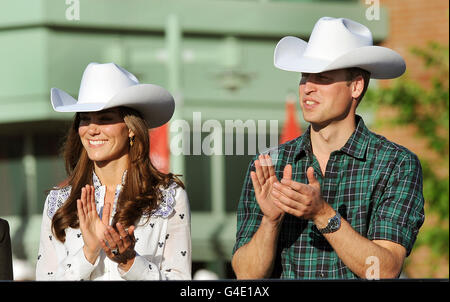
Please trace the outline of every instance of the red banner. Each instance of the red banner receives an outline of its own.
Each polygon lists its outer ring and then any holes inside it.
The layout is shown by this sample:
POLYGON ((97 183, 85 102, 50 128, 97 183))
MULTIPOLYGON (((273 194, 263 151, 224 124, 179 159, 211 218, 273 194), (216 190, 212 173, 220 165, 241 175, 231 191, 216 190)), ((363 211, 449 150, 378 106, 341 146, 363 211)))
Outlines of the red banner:
POLYGON ((153 165, 160 171, 164 173, 169 173, 170 159, 170 153, 168 141, 168 122, 162 126, 157 128, 152 129, 149 131, 150 141, 150 158, 153 165))
POLYGON ((286 117, 285 121, 280 138, 280 140, 279 144, 282 144, 286 142, 296 138, 302 134, 302 130, 299 121, 298 123, 296 108, 294 101, 290 100, 286 100, 286 117))

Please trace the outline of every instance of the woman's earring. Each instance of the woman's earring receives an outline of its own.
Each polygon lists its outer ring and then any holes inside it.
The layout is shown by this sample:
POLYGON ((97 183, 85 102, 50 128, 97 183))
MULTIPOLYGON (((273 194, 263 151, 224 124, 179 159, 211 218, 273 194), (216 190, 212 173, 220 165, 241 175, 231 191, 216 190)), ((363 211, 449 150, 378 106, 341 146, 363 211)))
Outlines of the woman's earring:
POLYGON ((135 138, 135 136, 133 136, 129 138, 130 147, 131 146, 133 146, 135 138))

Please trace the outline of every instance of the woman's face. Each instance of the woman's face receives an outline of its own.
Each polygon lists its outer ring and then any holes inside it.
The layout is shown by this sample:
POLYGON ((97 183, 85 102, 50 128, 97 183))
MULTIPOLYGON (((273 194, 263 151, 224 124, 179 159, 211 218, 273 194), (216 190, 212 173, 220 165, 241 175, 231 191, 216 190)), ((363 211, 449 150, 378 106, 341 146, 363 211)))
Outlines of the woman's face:
POLYGON ((82 143, 87 152, 88 156, 92 161, 99 162, 108 162, 120 159, 128 155, 129 149, 129 137, 135 135, 130 131, 121 117, 117 108, 113 108, 97 112, 80 112, 80 122, 78 132, 82 143))

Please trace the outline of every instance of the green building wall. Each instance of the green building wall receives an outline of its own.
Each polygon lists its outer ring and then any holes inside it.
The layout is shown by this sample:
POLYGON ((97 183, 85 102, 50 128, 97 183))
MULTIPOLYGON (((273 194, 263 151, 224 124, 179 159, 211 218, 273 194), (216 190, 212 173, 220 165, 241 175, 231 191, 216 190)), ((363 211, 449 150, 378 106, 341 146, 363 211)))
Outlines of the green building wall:
MULTIPOLYGON (((49 93, 51 87, 58 87, 77 97, 82 72, 89 62, 115 62, 135 74, 141 82, 158 84, 169 89, 176 98, 177 108, 173 120, 186 120, 191 128, 184 134, 192 140, 194 128, 192 120, 195 112, 200 113, 203 121, 216 120, 224 127, 226 120, 263 121, 277 121, 279 133, 285 119, 285 102, 288 97, 296 98, 299 75, 278 70, 273 65, 273 50, 279 39, 286 35, 293 35, 307 39, 315 22, 322 16, 347 17, 365 24, 371 28, 376 42, 385 38, 388 24, 384 21, 371 22, 365 19, 366 6, 355 1, 272 1, 166 0, 130 1, 108 0, 79 0, 80 20, 68 20, 65 15, 70 5, 58 0, 1 0, 0 6, 0 90, 0 216, 10 222, 15 257, 27 259, 31 265, 35 264, 39 241, 40 223, 46 191, 64 179, 64 168, 59 151, 64 134, 72 118, 71 114, 55 113, 50 106, 49 93)), ((216 271, 221 278, 230 278, 229 263, 235 238, 236 222, 235 212, 246 170, 252 155, 202 155, 172 156, 171 161, 171 172, 183 174, 191 204, 193 257, 196 267, 204 265, 216 271)), ((299 114, 301 125, 307 127, 299 114)))

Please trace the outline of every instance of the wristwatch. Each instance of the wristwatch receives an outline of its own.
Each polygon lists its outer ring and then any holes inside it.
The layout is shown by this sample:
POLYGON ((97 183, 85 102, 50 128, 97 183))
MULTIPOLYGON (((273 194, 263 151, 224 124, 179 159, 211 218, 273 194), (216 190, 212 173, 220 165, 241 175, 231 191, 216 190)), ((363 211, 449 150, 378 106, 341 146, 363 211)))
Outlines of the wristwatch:
POLYGON ((336 215, 329 219, 328 222, 327 226, 321 229, 317 228, 320 233, 323 234, 332 233, 338 230, 340 230, 339 229, 341 225, 341 215, 337 212, 336 211, 336 215))

